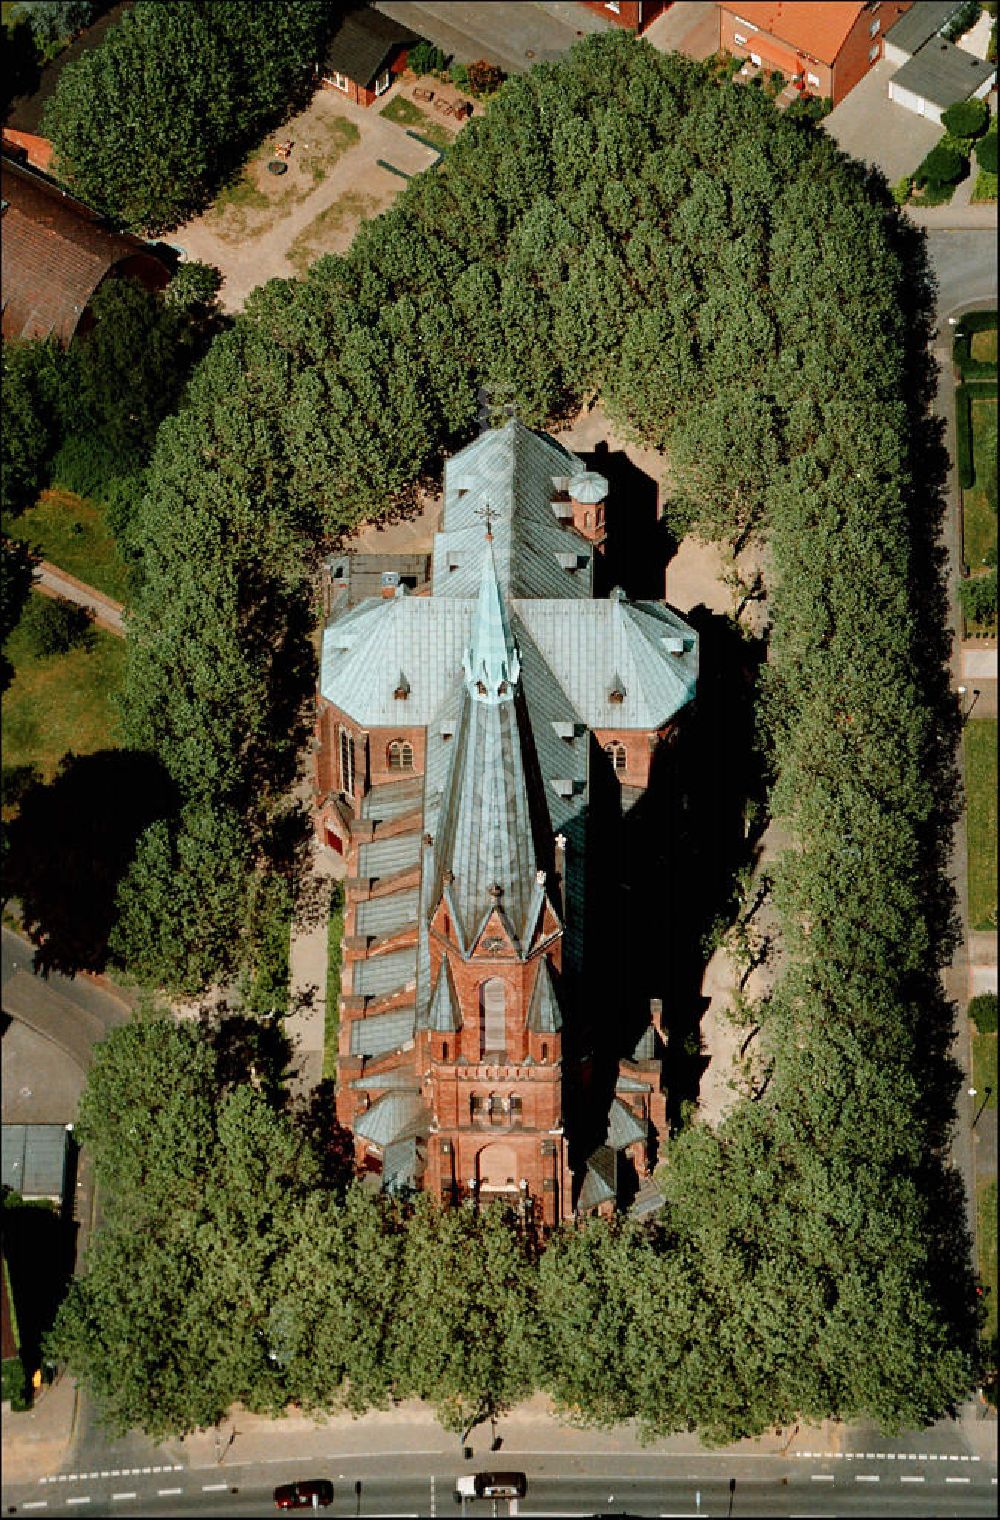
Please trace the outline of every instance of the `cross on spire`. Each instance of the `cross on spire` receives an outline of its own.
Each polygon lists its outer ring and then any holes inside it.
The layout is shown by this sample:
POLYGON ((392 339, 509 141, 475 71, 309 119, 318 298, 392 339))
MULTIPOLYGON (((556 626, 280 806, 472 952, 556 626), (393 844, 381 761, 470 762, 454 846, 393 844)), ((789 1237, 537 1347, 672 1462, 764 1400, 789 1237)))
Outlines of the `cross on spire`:
POLYGON ((486 523, 486 541, 492 542, 493 538, 492 529, 493 521, 501 515, 498 509, 488 502, 484 502, 483 506, 475 509, 474 515, 486 523))

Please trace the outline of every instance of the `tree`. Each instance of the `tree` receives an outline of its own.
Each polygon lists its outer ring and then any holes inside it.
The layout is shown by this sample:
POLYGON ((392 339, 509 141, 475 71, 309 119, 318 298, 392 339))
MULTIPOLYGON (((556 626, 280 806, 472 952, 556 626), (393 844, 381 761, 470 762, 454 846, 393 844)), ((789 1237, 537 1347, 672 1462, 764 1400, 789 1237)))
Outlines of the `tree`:
POLYGON ((7 341, 2 344, 3 388, 6 420, 2 433, 2 469, 0 477, 3 511, 15 514, 32 504, 47 476, 49 463, 61 436, 61 409, 66 357, 54 341, 7 341))
POLYGON ((956 103, 943 112, 941 122, 947 132, 955 137, 965 139, 978 138, 986 129, 990 120, 990 111, 986 100, 971 98, 956 103))
POLYGON ((186 260, 178 265, 164 293, 164 300, 168 305, 177 307, 184 312, 202 315, 212 310, 216 304, 216 299, 223 280, 222 272, 212 265, 195 260, 186 260))
MULTIPOLYGON (((29 598, 37 557, 27 544, 4 533, 0 537, 0 646, 4 645, 21 618, 29 598)), ((13 678, 13 667, 5 655, 0 655, 0 689, 5 690, 13 678)))
POLYGON ((997 174, 997 132, 991 132, 985 136, 977 143, 975 151, 978 166, 984 173, 997 174))
POLYGON ((422 39, 409 49, 407 57, 407 66, 418 76, 438 73, 444 70, 446 65, 446 57, 440 48, 424 39, 422 39))
POLYGON ((966 578, 959 583, 959 596, 964 613, 970 621, 986 626, 996 623, 997 613, 997 574, 995 568, 979 576, 966 578))
POLYGON ((66 653, 75 648, 93 646, 93 615, 89 609, 60 597, 52 598, 39 594, 29 600, 21 621, 31 652, 41 658, 66 653))
POLYGON ((204 203, 210 190, 238 162, 254 133, 281 112, 307 79, 333 17, 320 0, 297 0, 273 15, 241 0, 223 0, 206 9, 143 0, 124 13, 99 44, 63 70, 44 115, 43 130, 52 140, 60 172, 86 201, 129 227, 154 232, 168 229, 204 203))
POLYGON ((970 1000, 968 1007, 968 1015, 973 1021, 981 1034, 997 1033, 998 1002, 996 993, 987 992, 977 995, 970 1000))
POLYGON ((966 164, 966 159, 955 149, 943 143, 940 143, 929 151, 915 172, 915 180, 918 186, 926 184, 949 184, 959 179, 966 164))

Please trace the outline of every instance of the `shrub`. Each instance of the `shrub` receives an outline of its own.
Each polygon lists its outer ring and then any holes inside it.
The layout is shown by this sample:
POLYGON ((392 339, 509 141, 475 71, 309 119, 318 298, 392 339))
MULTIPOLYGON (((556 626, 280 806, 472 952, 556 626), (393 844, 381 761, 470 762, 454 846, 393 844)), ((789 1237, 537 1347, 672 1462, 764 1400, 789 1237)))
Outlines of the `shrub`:
POLYGON ((492 94, 504 83, 506 76, 503 70, 485 60, 479 59, 468 66, 468 83, 470 92, 478 97, 492 94))
POLYGON ((913 186, 913 179, 907 175, 898 181, 891 189, 892 199, 897 206, 905 205, 909 199, 913 186))
POLYGON ((464 64, 458 63, 453 63, 450 69, 450 77, 453 84, 460 88, 464 89, 468 87, 469 81, 469 73, 468 69, 464 64))
POLYGON ((972 98, 956 103, 943 113, 941 120, 947 132, 958 138, 977 138, 986 130, 989 123, 990 113, 987 103, 983 100, 972 98))
POLYGON ((54 484, 85 497, 105 500, 111 489, 114 481, 121 469, 120 461, 109 446, 93 435, 76 433, 65 439, 53 458, 51 473, 54 484))
POLYGON ((983 137, 976 146, 975 153, 977 164, 980 170, 993 175, 997 175, 997 132, 992 132, 983 137))
POLYGON ((30 1408, 30 1400, 28 1394, 28 1382, 23 1365, 19 1356, 3 1359, 2 1366, 2 1398, 5 1403, 9 1400, 12 1411, 22 1412, 30 1408))
POLYGON ((965 159, 952 147, 939 143, 926 156, 916 171, 915 178, 917 185, 921 187, 926 184, 939 185, 947 185, 959 180, 965 166, 965 159))
POLYGON ((998 1028, 998 997, 996 992, 984 992, 973 997, 968 1004, 968 1014, 981 1034, 996 1033, 998 1028))
POLYGON ((92 22, 100 10, 106 9, 105 5, 98 6, 91 0, 20 0, 17 10, 18 17, 26 20, 39 44, 44 45, 72 37, 92 22))
POLYGON ((93 643, 92 615, 88 609, 61 598, 51 598, 39 594, 31 597, 21 620, 32 653, 41 658, 65 653, 77 647, 88 647, 93 643))
POLYGON ((983 575, 962 580, 959 585, 959 595, 963 611, 967 619, 982 626, 990 626, 996 623, 997 615, 997 579, 996 570, 994 569, 983 575))
POLYGON ((441 49, 426 40, 422 40, 409 50, 407 60, 408 66, 416 75, 425 75, 441 72, 445 67, 446 61, 445 56, 441 49))
POLYGON ((215 266, 192 259, 179 264, 164 293, 166 305, 175 307, 185 312, 200 312, 206 310, 214 304, 223 280, 222 272, 215 266))

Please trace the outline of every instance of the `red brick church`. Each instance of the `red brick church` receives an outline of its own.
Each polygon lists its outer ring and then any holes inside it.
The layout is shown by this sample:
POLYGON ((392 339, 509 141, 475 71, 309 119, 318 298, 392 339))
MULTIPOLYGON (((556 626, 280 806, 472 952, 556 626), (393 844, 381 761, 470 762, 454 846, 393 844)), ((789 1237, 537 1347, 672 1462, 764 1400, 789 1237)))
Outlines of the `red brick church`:
POLYGON ((604 1141, 574 1156, 571 1116, 587 1108, 587 1029, 616 1010, 590 1007, 603 938, 595 916, 601 868, 598 813, 632 806, 648 784, 651 760, 695 692, 697 637, 677 615, 660 603, 594 597, 594 567, 605 536, 608 482, 548 436, 530 431, 517 418, 481 436, 446 464, 442 528, 435 538, 428 595, 392 586, 354 606, 337 601, 323 639, 315 776, 318 836, 348 859, 336 1110, 354 1134, 358 1164, 388 1188, 423 1187, 444 1200, 506 1198, 547 1228, 580 1212, 616 1207, 622 1167, 644 1180, 666 1125, 659 1004, 653 999, 649 1028, 618 1068, 613 1091, 584 1127, 604 1141))

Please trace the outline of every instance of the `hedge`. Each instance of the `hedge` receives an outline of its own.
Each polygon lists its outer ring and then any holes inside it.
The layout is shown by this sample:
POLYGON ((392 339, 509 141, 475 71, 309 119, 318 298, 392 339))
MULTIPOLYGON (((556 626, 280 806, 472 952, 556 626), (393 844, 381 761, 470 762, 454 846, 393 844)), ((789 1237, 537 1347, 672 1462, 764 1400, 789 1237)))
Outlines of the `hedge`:
POLYGON ((971 432, 971 405, 969 388, 961 384, 955 391, 956 461, 960 484, 963 490, 969 490, 974 484, 974 471, 971 432))
POLYGON ((998 995, 994 992, 984 992, 973 997, 968 1004, 968 1014, 981 1034, 997 1032, 998 1024, 998 995))
POLYGON ((960 324, 956 330, 953 346, 953 360, 964 380, 995 379, 997 375, 997 363, 972 359, 971 351, 971 335, 977 332, 995 330, 997 326, 997 310, 993 309, 965 313, 960 319, 960 324))

